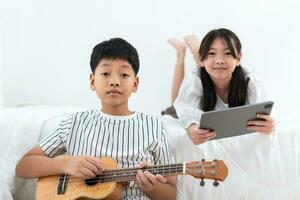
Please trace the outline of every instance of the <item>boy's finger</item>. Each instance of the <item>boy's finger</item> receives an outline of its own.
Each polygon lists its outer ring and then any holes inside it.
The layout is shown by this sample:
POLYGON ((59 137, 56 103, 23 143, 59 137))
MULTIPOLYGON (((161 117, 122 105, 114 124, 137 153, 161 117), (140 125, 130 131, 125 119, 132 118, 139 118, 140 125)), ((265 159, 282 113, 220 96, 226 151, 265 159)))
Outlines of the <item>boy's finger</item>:
POLYGON ((93 178, 97 175, 95 174, 91 171, 85 168, 83 168, 79 171, 84 175, 84 178, 89 179, 89 178, 93 178))
POLYGON ((99 170, 97 168, 94 164, 87 161, 88 162, 83 163, 83 167, 91 171, 96 174, 98 174, 99 170))
POLYGON ((138 175, 140 179, 140 181, 143 185, 143 186, 148 188, 151 187, 151 184, 147 176, 143 174, 143 173, 140 169, 138 172, 138 175))
POLYGON ((135 166, 138 168, 144 168, 146 165, 146 163, 142 162, 140 163, 139 163, 135 166))
POLYGON ((136 166, 136 167, 141 168, 148 167, 146 166, 151 166, 151 163, 145 162, 141 162, 140 164, 139 162, 136 166))
POLYGON ((160 182, 165 183, 167 182, 167 178, 166 178, 159 174, 157 174, 156 177, 160 182))
POLYGON ((98 171, 102 171, 103 170, 103 166, 101 161, 98 159, 94 157, 89 157, 88 156, 87 161, 92 164, 96 167, 98 171))
POLYGON ((93 171, 94 173, 98 174, 100 174, 98 173, 102 171, 102 167, 100 165, 100 169, 95 163, 96 162, 90 162, 90 160, 86 160, 88 161, 84 164, 85 167, 93 171))

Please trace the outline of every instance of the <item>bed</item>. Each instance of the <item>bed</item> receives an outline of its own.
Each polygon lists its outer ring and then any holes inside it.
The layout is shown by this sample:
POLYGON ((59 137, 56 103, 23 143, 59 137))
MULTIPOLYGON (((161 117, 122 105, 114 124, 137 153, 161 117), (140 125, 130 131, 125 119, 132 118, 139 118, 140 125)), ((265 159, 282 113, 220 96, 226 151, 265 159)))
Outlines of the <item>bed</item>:
MULTIPOLYGON (((276 130, 271 136, 255 133, 239 137, 210 141, 201 145, 193 145, 189 139, 185 131, 177 120, 168 116, 162 118, 166 125, 168 131, 170 146, 176 162, 191 161, 198 161, 202 159, 211 160, 216 159, 223 160, 228 167, 229 173, 225 181, 220 183, 219 187, 214 187, 211 181, 207 180, 203 187, 199 185, 200 181, 190 176, 178 176, 178 200, 186 200, 207 199, 212 200, 265 200, 293 200, 300 199, 300 136, 299 138, 300 129, 297 125, 299 119, 296 115, 285 117, 275 116, 277 123, 276 130)), ((35 185, 35 180, 27 180, 16 178, 14 168, 17 162, 26 151, 36 144, 52 130, 66 114, 75 111, 82 110, 82 108, 69 106, 27 106, 25 107, 5 109, 0 110, 0 152, 2 152, 0 166, 0 199, 10 200, 13 199, 20 200, 24 199, 29 200, 34 199, 35 185)))
POLYGON ((278 120, 275 132, 271 135, 267 135, 255 133, 237 137, 218 140, 213 140, 201 145, 194 145, 188 137, 184 129, 182 129, 177 120, 167 116, 168 119, 165 119, 170 137, 171 148, 177 162, 182 162, 199 161, 202 159, 209 161, 216 159, 224 161, 228 168, 228 175, 224 182, 220 182, 218 187, 213 186, 213 181, 207 181, 203 188, 199 184, 201 181, 190 176, 178 176, 178 199, 198 200, 196 199, 223 200, 292 200, 300 199, 300 136, 299 138, 300 129, 297 125, 298 119, 291 117, 287 120, 278 120))

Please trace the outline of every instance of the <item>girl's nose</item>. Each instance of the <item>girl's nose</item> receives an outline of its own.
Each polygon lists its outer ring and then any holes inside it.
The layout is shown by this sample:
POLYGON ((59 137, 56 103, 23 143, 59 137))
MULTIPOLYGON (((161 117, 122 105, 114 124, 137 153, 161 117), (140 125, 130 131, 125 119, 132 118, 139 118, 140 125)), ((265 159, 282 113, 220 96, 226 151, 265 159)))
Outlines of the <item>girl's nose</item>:
POLYGON ((225 62, 224 58, 222 56, 218 56, 216 59, 216 64, 224 64, 225 62))

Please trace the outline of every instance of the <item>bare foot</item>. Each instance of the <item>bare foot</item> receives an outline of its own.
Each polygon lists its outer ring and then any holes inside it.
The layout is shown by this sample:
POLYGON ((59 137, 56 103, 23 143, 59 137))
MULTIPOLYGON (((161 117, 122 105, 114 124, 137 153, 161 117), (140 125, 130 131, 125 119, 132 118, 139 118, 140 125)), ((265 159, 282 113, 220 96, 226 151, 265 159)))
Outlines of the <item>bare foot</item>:
POLYGON ((186 48, 187 46, 185 42, 176 38, 171 38, 167 40, 168 43, 172 45, 175 49, 178 55, 179 54, 185 54, 186 48))
POLYGON ((184 37, 184 40, 190 49, 193 53, 196 52, 198 53, 199 52, 200 44, 201 43, 197 36, 195 35, 191 35, 193 34, 189 35, 188 35, 184 37))
POLYGON ((184 37, 184 40, 192 53, 195 61, 198 67, 200 67, 201 63, 199 54, 199 50, 201 42, 200 41, 196 35, 191 35, 193 34, 189 35, 188 35, 184 37))

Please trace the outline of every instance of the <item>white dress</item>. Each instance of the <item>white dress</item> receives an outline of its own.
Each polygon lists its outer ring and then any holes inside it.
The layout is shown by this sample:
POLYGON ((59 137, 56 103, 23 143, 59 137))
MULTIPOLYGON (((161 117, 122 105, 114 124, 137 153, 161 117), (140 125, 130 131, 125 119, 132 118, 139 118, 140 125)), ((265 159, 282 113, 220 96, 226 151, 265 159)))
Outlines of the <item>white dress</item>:
MULTIPOLYGON (((201 116, 200 102, 203 91, 201 79, 197 74, 196 69, 191 73, 186 75, 184 79, 177 98, 174 103, 174 105, 179 120, 167 115, 163 117, 169 133, 169 137, 170 147, 176 162, 187 162, 200 161, 203 157, 208 161, 215 159, 223 160, 228 167, 231 175, 226 179, 224 184, 222 184, 218 187, 214 187, 210 181, 203 187, 199 186, 199 180, 191 176, 178 176, 177 183, 177 200, 215 199, 234 200, 242 199, 247 188, 249 182, 245 181, 246 184, 238 188, 235 186, 240 180, 244 181, 250 174, 248 168, 253 168, 257 163, 254 155, 254 161, 249 162, 249 158, 254 152, 253 148, 256 148, 260 152, 262 148, 268 148, 269 144, 259 145, 264 139, 271 144, 271 137, 267 137, 263 134, 251 134, 239 137, 216 140, 211 140, 199 145, 194 145, 186 133, 186 128, 193 123, 199 124, 201 116)), ((262 84, 254 75, 247 70, 245 70, 246 77, 250 78, 248 85, 248 96, 246 104, 250 104, 265 101, 266 97, 262 84)), ((217 102, 214 110, 220 110, 228 108, 228 104, 224 103, 221 98, 217 95, 217 102)), ((257 196, 265 195, 265 190, 257 196)), ((264 150, 263 152, 269 152, 264 150)))
MULTIPOLYGON (((195 69, 192 73, 185 76, 177 97, 174 103, 174 107, 175 107, 177 115, 179 119, 186 129, 190 124, 194 123, 199 124, 200 119, 203 111, 200 108, 200 103, 201 97, 203 93, 202 83, 200 77, 196 74, 198 73, 195 69)), ((243 68, 245 72, 246 76, 250 78, 248 85, 248 96, 246 104, 251 104, 267 100, 266 99, 264 89, 261 82, 257 80, 253 73, 251 73, 243 68)), ((216 105, 214 110, 220 110, 228 108, 228 104, 224 103, 221 98, 217 94, 217 100, 216 105)))

